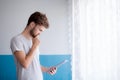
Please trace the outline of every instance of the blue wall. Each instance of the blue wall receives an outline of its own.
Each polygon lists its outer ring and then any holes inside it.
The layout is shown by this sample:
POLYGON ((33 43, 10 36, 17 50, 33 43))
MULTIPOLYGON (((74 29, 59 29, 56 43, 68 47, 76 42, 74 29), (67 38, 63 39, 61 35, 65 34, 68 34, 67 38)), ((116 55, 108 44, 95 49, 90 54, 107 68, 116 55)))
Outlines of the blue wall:
MULTIPOLYGON (((70 62, 71 62, 71 55, 40 55, 40 61, 43 66, 47 66, 50 67, 48 66, 53 66, 62 61, 66 59, 70 61, 60 67, 58 69, 56 74, 54 75, 53 76, 46 73, 43 73, 44 80, 72 80, 72 75, 70 62)), ((0 55, 0 80, 16 80, 16 70, 13 56, 11 55, 0 55)))

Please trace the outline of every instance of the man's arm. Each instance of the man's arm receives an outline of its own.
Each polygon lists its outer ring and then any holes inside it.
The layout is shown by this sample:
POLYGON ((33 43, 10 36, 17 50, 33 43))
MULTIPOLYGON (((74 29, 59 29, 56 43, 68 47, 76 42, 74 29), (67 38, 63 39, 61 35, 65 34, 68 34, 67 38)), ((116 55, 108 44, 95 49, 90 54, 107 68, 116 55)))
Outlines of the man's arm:
POLYGON ((56 73, 57 69, 56 67, 52 67, 46 68, 48 67, 41 66, 41 68, 42 72, 46 72, 52 75, 54 75, 56 73))
POLYGON ((41 66, 42 73, 43 72, 47 72, 48 70, 48 68, 43 66, 41 66))
POLYGON ((36 48, 37 48, 40 42, 38 38, 34 38, 33 40, 33 44, 27 55, 26 55, 24 51, 15 51, 14 54, 19 63, 25 68, 29 68, 28 67, 32 61, 34 57, 36 48))

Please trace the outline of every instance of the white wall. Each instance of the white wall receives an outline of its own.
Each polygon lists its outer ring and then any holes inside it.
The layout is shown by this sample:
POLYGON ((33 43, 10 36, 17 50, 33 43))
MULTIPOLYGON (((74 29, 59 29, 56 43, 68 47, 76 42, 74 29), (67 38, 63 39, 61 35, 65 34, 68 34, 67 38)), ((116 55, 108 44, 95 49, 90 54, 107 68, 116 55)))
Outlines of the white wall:
POLYGON ((18 0, 0 0, 0 54, 11 54, 10 45, 10 39, 17 34, 21 33, 25 27, 28 19, 31 14, 32 13, 36 11, 40 11, 47 14, 50 24, 50 28, 44 32, 42 34, 40 37, 41 41, 40 48, 41 53, 43 53, 50 54, 48 53, 57 54, 64 54, 69 53, 68 36, 68 32, 67 13, 68 15, 67 6, 67 0, 18 0))

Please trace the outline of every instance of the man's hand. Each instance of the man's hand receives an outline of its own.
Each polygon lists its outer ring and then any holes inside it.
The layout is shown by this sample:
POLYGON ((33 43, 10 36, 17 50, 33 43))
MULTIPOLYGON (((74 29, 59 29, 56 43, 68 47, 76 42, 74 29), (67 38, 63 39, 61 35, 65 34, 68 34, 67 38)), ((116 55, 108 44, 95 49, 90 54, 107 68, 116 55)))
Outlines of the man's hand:
POLYGON ((52 75, 54 75, 56 73, 57 69, 56 67, 51 67, 48 69, 48 73, 52 75))
POLYGON ((36 37, 32 39, 33 45, 35 47, 39 46, 40 42, 41 41, 37 38, 39 37, 36 37))

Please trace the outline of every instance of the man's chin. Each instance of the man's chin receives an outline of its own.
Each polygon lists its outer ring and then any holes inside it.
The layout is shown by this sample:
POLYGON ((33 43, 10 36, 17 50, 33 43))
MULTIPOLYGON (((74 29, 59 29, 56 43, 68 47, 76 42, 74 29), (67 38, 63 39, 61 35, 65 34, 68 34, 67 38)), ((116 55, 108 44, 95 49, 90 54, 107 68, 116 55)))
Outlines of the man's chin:
POLYGON ((35 39, 36 35, 31 35, 33 39, 34 37, 35 39))
POLYGON ((35 35, 32 35, 33 38, 37 37, 39 34, 35 35))
POLYGON ((37 36, 34 35, 31 37, 35 38, 37 36))

